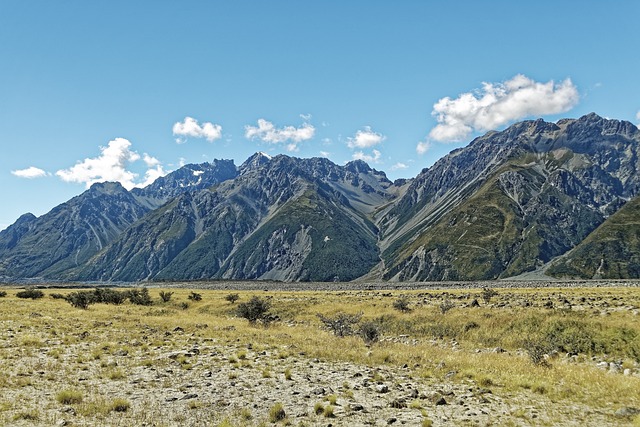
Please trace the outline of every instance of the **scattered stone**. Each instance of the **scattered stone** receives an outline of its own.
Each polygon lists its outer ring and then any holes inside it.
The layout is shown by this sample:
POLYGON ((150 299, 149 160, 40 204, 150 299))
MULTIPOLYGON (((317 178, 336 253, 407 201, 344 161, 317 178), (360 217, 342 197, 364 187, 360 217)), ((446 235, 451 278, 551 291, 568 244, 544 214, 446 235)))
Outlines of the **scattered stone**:
POLYGON ((402 409, 407 407, 407 404, 405 399, 394 399, 390 404, 391 407, 394 408, 398 409, 402 409))
POLYGON ((326 390, 322 387, 317 387, 311 391, 312 394, 317 395, 324 395, 326 394, 326 390))
POLYGON ((398 420, 397 419, 396 417, 392 417, 388 419, 387 420, 387 424, 389 425, 394 423, 398 420))
POLYGON ((353 404, 355 405, 351 405, 351 410, 352 410, 357 412, 364 411, 364 406, 360 404, 353 404))
POLYGON ((381 385, 377 385, 376 388, 375 387, 377 393, 387 393, 389 390, 388 386, 384 384, 379 384, 381 385))
POLYGON ((185 395, 179 400, 188 400, 193 399, 198 397, 198 394, 194 393, 190 393, 185 395))
POLYGON ((615 416, 618 417, 631 417, 640 414, 640 409, 631 407, 624 407, 619 409, 615 412, 615 416))

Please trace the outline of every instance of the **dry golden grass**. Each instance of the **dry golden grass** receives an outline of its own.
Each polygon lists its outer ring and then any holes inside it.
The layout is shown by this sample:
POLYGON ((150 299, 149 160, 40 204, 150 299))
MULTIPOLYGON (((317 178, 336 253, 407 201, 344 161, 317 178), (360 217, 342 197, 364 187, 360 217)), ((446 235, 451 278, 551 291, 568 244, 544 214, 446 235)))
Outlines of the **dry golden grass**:
MULTIPOLYGON (((8 296, 0 299, 0 316, 3 326, 0 342, 0 424, 21 420, 52 421, 47 408, 62 403, 75 403, 79 414, 87 419, 101 419, 105 425, 114 414, 148 420, 156 416, 133 408, 125 396, 115 396, 109 401, 102 399, 81 382, 67 383, 68 373, 85 370, 87 377, 117 384, 131 380, 130 371, 137 366, 165 369, 171 361, 154 358, 154 349, 161 347, 166 351, 188 347, 201 342, 213 341, 251 348, 255 352, 267 349, 273 353, 273 366, 259 366, 265 381, 280 374, 287 365, 287 359, 296 357, 362 364, 373 368, 382 366, 409 367, 417 378, 432 378, 474 382, 500 396, 532 392, 554 403, 566 404, 574 402, 587 405, 597 411, 623 407, 640 407, 640 377, 607 372, 594 366, 598 360, 617 361, 637 372, 640 359, 640 325, 638 321, 639 288, 504 289, 486 305, 479 290, 453 291, 238 292, 239 302, 233 305, 226 299, 228 291, 199 290, 203 301, 190 301, 187 309, 182 308, 192 291, 185 289, 170 289, 174 294, 169 302, 161 302, 158 289, 150 290, 154 306, 92 304, 86 310, 74 308, 64 300, 49 298, 50 293, 69 293, 61 290, 49 291, 40 301, 15 298, 16 289, 6 288, 8 296), (543 331, 567 331, 568 347, 573 329, 589 339, 588 350, 571 359, 561 354, 544 365, 534 364, 523 348, 524 339, 544 339, 543 331), (322 328, 318 315, 331 316, 341 313, 362 313, 362 319, 376 321, 382 332, 382 340, 369 347, 358 336, 336 337, 322 328), (267 327, 252 325, 235 315, 236 306, 256 295, 270 300, 272 313, 281 319, 267 327), (45 379, 37 387, 47 387, 51 400, 21 407, 14 402, 23 391, 28 392, 41 377, 45 379), (409 301, 409 313, 395 310, 392 303, 402 296, 409 301), (455 307, 443 314, 438 305, 445 300, 453 301, 455 307), (469 307, 473 298, 481 302, 479 307, 469 307), (552 301, 554 308, 544 308, 546 301, 552 301), (564 300, 571 302, 571 308, 562 304, 564 300)), ((226 361, 239 370, 252 368, 245 349, 226 361)), ((182 355, 175 358, 181 369, 192 369, 191 359, 182 355)), ((292 371, 287 367, 283 375, 291 381, 292 371)), ((199 404, 191 403, 192 409, 197 411, 199 404)))

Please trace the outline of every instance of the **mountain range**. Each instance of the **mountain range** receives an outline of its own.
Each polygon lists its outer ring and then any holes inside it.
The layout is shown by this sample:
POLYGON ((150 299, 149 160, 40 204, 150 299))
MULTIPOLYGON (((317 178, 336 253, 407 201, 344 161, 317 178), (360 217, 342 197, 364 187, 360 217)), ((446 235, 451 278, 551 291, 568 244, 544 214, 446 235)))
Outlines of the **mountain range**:
POLYGON ((391 182, 385 174, 358 160, 339 166, 324 158, 301 159, 282 155, 271 157, 258 152, 238 167, 230 159, 184 166, 144 188, 128 191, 117 183, 99 183, 39 218, 27 213, 0 234, 0 275, 4 280, 27 279, 89 281, 254 280, 315 281, 388 280, 397 281, 482 280, 506 278, 529 272, 564 278, 639 278, 640 268, 640 130, 630 122, 606 119, 592 113, 577 119, 564 119, 552 124, 541 120, 519 122, 504 130, 489 132, 447 155, 412 179, 391 182))

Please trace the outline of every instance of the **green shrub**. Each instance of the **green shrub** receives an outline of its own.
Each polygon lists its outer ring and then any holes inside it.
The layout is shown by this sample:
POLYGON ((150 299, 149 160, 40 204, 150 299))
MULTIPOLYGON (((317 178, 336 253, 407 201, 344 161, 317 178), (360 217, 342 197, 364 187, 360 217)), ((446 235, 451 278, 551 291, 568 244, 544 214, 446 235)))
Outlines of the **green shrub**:
POLYGON ((239 299, 239 295, 236 293, 231 293, 233 294, 228 294, 224 299, 232 304, 233 304, 239 299))
POLYGON ((153 302, 150 296, 147 288, 143 288, 139 289, 133 289, 128 291, 127 294, 128 298, 132 304, 138 305, 149 306, 153 304, 153 302))
POLYGON ((91 292, 81 291, 71 293, 65 298, 72 306, 76 308, 87 309, 89 305, 95 303, 95 295, 91 292))
POLYGON ((7 293, 6 291, 0 291, 0 297, 6 297, 7 293))
POLYGON ((117 305, 123 304, 129 295, 125 292, 121 292, 116 290, 110 289, 100 288, 96 288, 93 292, 95 302, 100 303, 112 304, 117 305))
POLYGON ((366 344, 370 345, 378 341, 380 337, 380 327, 377 323, 372 321, 368 321, 363 323, 360 328, 360 335, 366 344))
POLYGON ((339 313, 332 317, 326 317, 320 314, 317 315, 326 328, 339 337, 349 336, 355 334, 355 326, 360 320, 362 316, 362 313, 353 314, 339 313))
POLYGON ((403 296, 394 301, 393 306, 393 308, 399 311, 404 312, 408 312, 410 311, 408 298, 405 296, 403 296))
POLYGON ((258 297, 254 296, 249 302, 239 304, 236 311, 237 311, 238 316, 247 319, 251 324, 255 323, 259 320, 265 321, 267 318, 268 311, 270 307, 270 303, 269 302, 258 297))
POLYGON ((189 300, 196 301, 201 301, 202 299, 202 295, 199 293, 193 292, 192 291, 188 297, 189 300))
POLYGON ((170 292, 160 291, 159 296, 160 294, 161 301, 165 303, 170 301, 172 296, 174 293, 175 292, 170 292))
POLYGON ((25 299, 29 298, 34 300, 37 299, 41 298, 45 295, 42 291, 36 289, 26 289, 28 290, 21 291, 16 293, 16 297, 25 299))

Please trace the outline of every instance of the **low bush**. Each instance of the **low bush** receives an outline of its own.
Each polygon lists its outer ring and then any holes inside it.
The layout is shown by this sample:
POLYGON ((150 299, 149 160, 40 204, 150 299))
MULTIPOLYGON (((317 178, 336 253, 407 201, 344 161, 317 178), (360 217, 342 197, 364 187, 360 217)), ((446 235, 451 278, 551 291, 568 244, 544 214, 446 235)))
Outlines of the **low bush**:
POLYGON ((33 300, 41 298, 45 295, 42 291, 35 289, 29 289, 15 293, 18 298, 29 299, 33 299, 33 300))
POLYGON ((236 293, 231 293, 233 294, 228 294, 225 298, 225 300, 232 304, 233 304, 239 299, 239 295, 236 293))
POLYGON ((192 291, 188 297, 189 300, 196 301, 201 301, 202 299, 202 295, 199 293, 193 292, 192 291))
POLYGON ((153 304, 151 297, 147 288, 142 288, 140 289, 132 289, 127 292, 127 296, 129 300, 132 304, 138 305, 149 306, 153 304))
POLYGON ((394 301, 393 306, 393 308, 399 311, 404 312, 408 312, 412 309, 409 308, 409 300, 407 297, 403 296, 394 301))
POLYGON ((318 317, 325 327, 339 337, 354 335, 356 331, 354 326, 362 319, 362 313, 353 314, 339 313, 331 317, 326 317, 321 314, 317 314, 318 317))
POLYGON ((237 311, 238 316, 247 319, 250 323, 254 324, 259 320, 265 321, 268 317, 268 311, 270 307, 270 303, 269 302, 258 297, 254 296, 251 300, 246 303, 239 304, 236 311, 237 311))
POLYGON ((7 293, 6 291, 0 291, 0 297, 6 297, 7 293))
POLYGON ((165 303, 170 301, 174 292, 170 292, 160 291, 159 296, 160 294, 161 301, 165 303))

